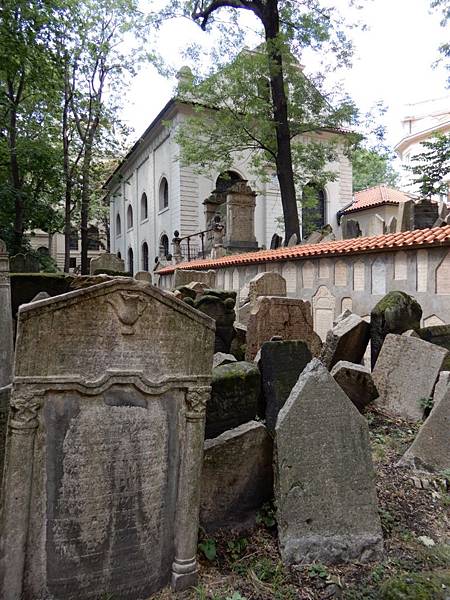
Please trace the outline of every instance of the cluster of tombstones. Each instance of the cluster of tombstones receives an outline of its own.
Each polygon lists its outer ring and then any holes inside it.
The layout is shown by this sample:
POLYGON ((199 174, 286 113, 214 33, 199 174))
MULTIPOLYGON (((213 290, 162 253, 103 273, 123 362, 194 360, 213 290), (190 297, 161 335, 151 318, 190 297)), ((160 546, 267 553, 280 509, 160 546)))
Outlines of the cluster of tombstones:
MULTIPOLYGON (((1 524, 1 598, 89 599, 110 593, 130 600, 151 596, 170 582, 176 591, 195 584, 197 573, 196 553, 198 525, 209 531, 224 527, 244 528, 252 524, 260 507, 275 495, 280 552, 284 563, 371 561, 380 557, 383 547, 365 409, 371 402, 387 413, 411 420, 424 419, 422 399, 434 396, 434 406, 401 463, 420 472, 436 473, 449 468, 448 423, 450 408, 449 326, 420 328, 421 307, 407 294, 392 291, 373 310, 370 324, 353 313, 342 314, 323 343, 314 331, 310 303, 272 293, 283 288, 278 274, 267 273, 249 283, 246 326, 235 321, 235 293, 212 288, 209 281, 184 281, 173 292, 164 292, 146 282, 123 277, 84 280, 81 288, 52 298, 42 297, 19 308, 13 373, 1 372, 8 423, 6 431, 1 524), (370 342, 372 364, 362 365, 370 342)), ((2 268, 0 247, 0 293, 6 302, 8 293, 7 270, 2 268)), ((11 314, 0 312, 2 332, 11 332, 11 314)), ((11 359, 11 344, 0 349, 11 359)))

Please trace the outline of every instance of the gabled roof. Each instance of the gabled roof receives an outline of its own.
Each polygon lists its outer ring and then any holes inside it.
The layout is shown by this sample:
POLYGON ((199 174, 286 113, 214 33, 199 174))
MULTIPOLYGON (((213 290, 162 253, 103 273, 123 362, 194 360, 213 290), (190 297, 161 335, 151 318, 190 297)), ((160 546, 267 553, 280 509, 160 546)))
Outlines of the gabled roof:
POLYGON ((280 248, 275 250, 267 250, 228 256, 216 259, 198 260, 172 265, 163 268, 156 272, 161 275, 173 273, 176 268, 204 270, 214 268, 221 268, 244 265, 249 265, 268 262, 309 259, 309 258, 368 253, 383 251, 390 251, 439 246, 450 246, 450 224, 446 226, 367 237, 361 237, 350 239, 280 248))
POLYGON ((346 214, 369 208, 376 206, 387 205, 397 205, 408 200, 416 198, 415 196, 383 184, 382 185, 376 186, 359 191, 354 194, 354 198, 352 204, 348 207, 341 211, 341 214, 346 214))

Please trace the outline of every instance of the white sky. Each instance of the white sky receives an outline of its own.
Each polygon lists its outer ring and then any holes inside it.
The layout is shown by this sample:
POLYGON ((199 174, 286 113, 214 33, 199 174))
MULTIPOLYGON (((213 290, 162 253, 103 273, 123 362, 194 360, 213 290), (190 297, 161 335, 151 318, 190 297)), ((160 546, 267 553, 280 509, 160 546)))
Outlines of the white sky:
MULTIPOLYGON (((367 0, 364 8, 359 13, 359 18, 370 27, 369 31, 353 33, 355 52, 353 69, 338 73, 345 89, 363 111, 369 110, 377 101, 382 100, 389 110, 382 120, 387 128, 386 140, 392 147, 402 138, 400 120, 406 111, 406 104, 428 99, 448 96, 450 105, 450 90, 446 89, 447 72, 442 66, 433 70, 432 65, 439 56, 438 45, 449 38, 449 31, 439 26, 440 15, 436 13, 430 14, 429 9, 430 0, 367 0)), ((124 119, 135 131, 133 141, 143 132, 173 94, 176 79, 165 79, 157 74, 153 67, 145 67, 132 82, 123 114, 124 119)), ((197 25, 185 19, 166 25, 163 30, 159 50, 166 60, 177 68, 187 62, 182 56, 183 49, 193 38, 201 42, 207 38, 197 25)), ((304 57, 305 71, 312 67, 304 57)), ((338 0, 335 4, 344 4, 346 0, 338 0)))

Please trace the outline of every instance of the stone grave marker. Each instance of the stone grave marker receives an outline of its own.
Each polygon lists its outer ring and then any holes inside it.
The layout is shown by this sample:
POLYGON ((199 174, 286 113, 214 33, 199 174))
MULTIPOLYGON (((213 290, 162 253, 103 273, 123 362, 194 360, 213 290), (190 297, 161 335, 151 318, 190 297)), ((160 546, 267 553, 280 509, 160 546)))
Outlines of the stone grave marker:
POLYGON ((139 271, 135 273, 134 278, 139 281, 142 281, 147 283, 152 284, 152 276, 150 272, 146 271, 139 271))
POLYGON ((433 397, 433 403, 435 407, 445 395, 447 391, 450 387, 450 371, 441 371, 440 375, 435 387, 433 397))
POLYGON ((417 330, 417 333, 420 338, 430 343, 440 346, 449 350, 449 354, 444 365, 444 369, 450 370, 450 324, 443 324, 439 325, 434 325, 421 328, 417 330))
POLYGON ((213 359, 213 368, 215 368, 224 364, 228 364, 230 363, 237 362, 237 359, 231 354, 220 352, 218 352, 214 354, 213 359))
POLYGON ((211 397, 208 403, 206 413, 206 438, 213 438, 226 431, 256 418, 260 408, 261 382, 261 377, 258 367, 253 363, 239 361, 221 365, 215 368, 212 373, 212 384, 211 397))
POLYGON ((327 564, 358 561, 365 562, 379 559, 383 546, 381 526, 377 510, 377 502, 367 423, 318 359, 313 359, 304 370, 279 414, 276 427, 274 472, 279 542, 282 559, 286 565, 319 562, 327 564))
POLYGON ((287 283, 285 278, 278 273, 272 271, 258 274, 247 283, 242 289, 240 295, 241 300, 239 310, 239 320, 244 324, 248 323, 250 313, 258 297, 263 296, 274 296, 285 297, 287 294, 287 283))
POLYGON ((10 273, 36 273, 40 272, 40 263, 38 258, 34 254, 24 253, 26 254, 20 253, 15 255, 10 258, 10 273))
POLYGON ((371 362, 372 370, 374 367, 379 353, 387 334, 401 334, 410 329, 416 330, 420 328, 420 320, 422 316, 422 310, 419 304, 415 299, 404 292, 398 291, 391 291, 378 302, 372 310, 370 322, 371 362))
POLYGON ((224 527, 241 529, 254 524, 256 513, 261 506, 273 497, 273 470, 272 466, 273 450, 272 439, 262 422, 251 421, 224 433, 213 439, 205 441, 200 515, 200 524, 208 532, 224 527))
POLYGON ((105 273, 107 273, 111 271, 116 272, 125 272, 125 261, 117 256, 118 255, 107 252, 101 254, 97 257, 91 259, 90 264, 90 274, 95 275, 105 273))
POLYGON ((430 414, 420 429, 413 443, 403 456, 399 463, 400 466, 408 466, 412 467, 416 470, 434 473, 439 473, 450 470, 450 387, 447 387, 446 393, 438 401, 433 407, 430 414))
POLYGON ((174 273, 173 280, 173 286, 174 288, 187 285, 192 282, 196 282, 205 283, 208 288, 215 288, 216 284, 216 270, 193 270, 183 269, 177 268, 174 273))
POLYGON ((424 412, 423 402, 432 397, 435 385, 448 354, 447 350, 439 346, 431 344, 415 337, 400 335, 388 334, 385 339, 373 371, 372 376, 379 393, 379 397, 376 404, 391 415, 414 421, 422 420, 424 412))
POLYGON ((262 296, 257 299, 251 311, 247 329, 246 361, 253 360, 262 344, 275 336, 279 336, 284 340, 302 340, 306 342, 313 356, 319 356, 321 349, 321 340, 314 330, 310 303, 299 299, 280 297, 270 297, 262 296))
POLYGON ((129 279, 120 279, 22 306, 19 311, 16 357, 7 442, 2 523, 3 574, 0 597, 5 598, 57 598, 61 600, 84 600, 112 595, 129 600, 148 598, 170 582, 176 590, 195 584, 197 571, 196 554, 205 408, 209 397, 215 328, 211 319, 152 286, 129 279))
POLYGON ((347 361, 338 361, 331 370, 331 374, 353 404, 361 411, 378 397, 378 392, 375 385, 369 368, 359 364, 355 364, 347 361))
POLYGON ((313 357, 306 343, 300 340, 291 340, 289 341, 269 341, 262 344, 260 351, 259 367, 261 372, 265 408, 266 426, 270 431, 274 431, 279 410, 283 407, 300 374, 313 357))
POLYGON ((321 353, 320 358, 324 365, 330 370, 339 361, 344 360, 353 363, 360 363, 364 356, 370 337, 370 325, 357 314, 351 314, 340 320, 329 330, 321 353))

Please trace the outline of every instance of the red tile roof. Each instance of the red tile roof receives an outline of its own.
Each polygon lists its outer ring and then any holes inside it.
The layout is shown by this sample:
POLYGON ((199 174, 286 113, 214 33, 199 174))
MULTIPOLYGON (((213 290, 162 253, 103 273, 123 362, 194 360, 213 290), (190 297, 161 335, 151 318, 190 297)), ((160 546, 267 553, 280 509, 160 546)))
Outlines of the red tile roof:
POLYGON ((200 270, 241 265, 248 265, 275 261, 298 260, 314 257, 345 255, 374 252, 386 250, 408 249, 438 246, 450 246, 450 224, 446 226, 394 233, 369 237, 364 237, 313 244, 298 245, 291 247, 284 247, 274 250, 267 250, 227 256, 221 258, 189 261, 165 267, 157 271, 158 274, 168 274, 173 272, 175 268, 184 269, 196 269, 200 270))
POLYGON ((368 188, 355 193, 352 205, 351 205, 340 213, 345 214, 381 205, 397 205, 402 202, 412 199, 414 196, 385 185, 380 185, 374 187, 368 188))

